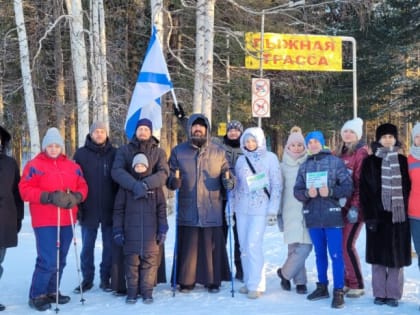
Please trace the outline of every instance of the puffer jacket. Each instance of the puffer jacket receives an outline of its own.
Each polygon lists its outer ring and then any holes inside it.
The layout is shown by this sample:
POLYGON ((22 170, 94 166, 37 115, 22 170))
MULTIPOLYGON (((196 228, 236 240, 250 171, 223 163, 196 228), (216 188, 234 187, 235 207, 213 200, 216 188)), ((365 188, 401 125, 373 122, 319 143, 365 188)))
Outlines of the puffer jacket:
MULTIPOLYGON (((59 208, 52 204, 41 204, 40 199, 43 192, 65 191, 77 192, 82 195, 82 200, 85 200, 88 192, 88 187, 79 165, 73 161, 70 160, 63 154, 54 159, 49 157, 45 152, 41 152, 33 159, 26 164, 19 185, 19 190, 23 200, 29 202, 29 205, 33 227, 57 226, 59 208)), ((66 209, 60 209, 60 226, 66 226, 71 225, 71 221, 69 211, 72 211, 74 223, 76 220, 78 207, 76 206, 70 210, 66 209)))
POLYGON ((420 220, 420 160, 416 159, 413 155, 410 154, 407 159, 408 163, 408 170, 411 183, 411 189, 408 201, 408 213, 409 217, 420 220))
POLYGON ((85 145, 77 150, 74 156, 74 160, 79 164, 82 170, 89 187, 89 192, 85 201, 79 205, 79 216, 81 225, 93 228, 97 228, 100 223, 108 226, 112 226, 112 216, 114 200, 118 187, 111 177, 111 169, 115 156, 116 149, 112 145, 108 138, 105 144, 100 146, 93 142, 89 134, 88 134, 85 141, 85 145))
POLYGON ((279 160, 275 154, 267 151, 265 138, 262 129, 257 127, 253 127, 245 130, 241 138, 241 147, 244 155, 239 157, 235 166, 236 182, 234 189, 232 190, 231 205, 234 211, 239 214, 264 216, 269 215, 277 215, 280 205, 282 186, 281 173, 279 160), (262 188, 251 192, 247 182, 247 178, 254 175, 246 160, 246 156, 254 168, 257 174, 264 173, 268 180, 267 190, 270 195, 270 199, 262 188), (247 134, 251 134, 257 141, 257 149, 251 152, 245 149, 245 145, 244 140, 247 136, 247 134))
POLYGON ((229 164, 226 158, 224 150, 219 145, 215 144, 210 141, 210 125, 207 118, 201 114, 194 114, 189 117, 187 126, 188 134, 188 141, 182 143, 173 148, 169 159, 170 175, 167 185, 169 189, 175 189, 172 183, 175 176, 175 172, 179 170, 182 183, 178 193, 178 205, 177 224, 181 226, 211 227, 222 226, 223 222, 223 212, 222 205, 224 190, 222 184, 222 178, 229 169, 229 164), (206 122, 207 128, 207 142, 200 147, 198 147, 191 142, 191 130, 192 124, 197 118, 202 118, 206 122))
POLYGON ((350 175, 342 160, 335 156, 333 156, 329 150, 325 149, 315 155, 309 155, 307 160, 299 168, 294 189, 294 196, 303 203, 303 211, 307 227, 312 228, 342 227, 344 224, 339 199, 344 198, 349 198, 353 190, 353 183, 350 175), (308 194, 308 188, 306 184, 306 177, 308 173, 315 172, 321 172, 327 171, 328 180, 329 196, 324 198, 319 195, 314 198, 310 198, 308 194))
POLYGON ((368 156, 367 147, 365 143, 359 142, 356 147, 356 151, 352 154, 348 154, 347 155, 345 151, 340 157, 343 161, 347 169, 351 175, 353 183, 353 192, 350 198, 348 198, 345 205, 342 210, 343 217, 346 222, 347 220, 347 214, 349 209, 353 206, 358 209, 358 222, 363 222, 363 213, 360 208, 359 194, 360 180, 360 176, 362 165, 363 160, 368 156))
POLYGON ((302 203, 294 197, 293 189, 296 181, 296 178, 300 165, 305 162, 307 158, 306 154, 296 160, 291 157, 285 152, 283 155, 283 159, 280 165, 283 179, 283 187, 280 212, 282 216, 284 228, 284 234, 283 232, 284 242, 287 244, 299 243, 304 244, 311 244, 311 240, 308 232, 302 210, 302 203))

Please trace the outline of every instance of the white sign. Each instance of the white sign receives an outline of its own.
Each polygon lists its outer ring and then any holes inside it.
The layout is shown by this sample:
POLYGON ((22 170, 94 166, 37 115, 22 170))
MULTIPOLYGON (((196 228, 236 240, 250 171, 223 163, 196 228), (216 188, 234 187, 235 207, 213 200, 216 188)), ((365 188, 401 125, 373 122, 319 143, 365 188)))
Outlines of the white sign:
POLYGON ((269 79, 253 78, 252 81, 252 111, 253 117, 270 117, 270 83, 269 79))
POLYGON ((306 173, 306 188, 309 189, 312 187, 316 188, 320 188, 324 186, 328 186, 328 171, 321 171, 319 172, 310 172, 306 173))
POLYGON ((268 179, 268 178, 264 172, 246 177, 247 184, 249 189, 249 191, 253 192, 268 187, 269 182, 268 179))

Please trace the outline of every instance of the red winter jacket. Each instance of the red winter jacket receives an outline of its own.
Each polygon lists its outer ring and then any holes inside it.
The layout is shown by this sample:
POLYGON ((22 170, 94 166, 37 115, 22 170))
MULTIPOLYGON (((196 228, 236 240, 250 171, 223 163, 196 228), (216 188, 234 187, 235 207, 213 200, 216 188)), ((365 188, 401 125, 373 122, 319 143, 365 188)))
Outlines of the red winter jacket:
MULTIPOLYGON (((45 152, 41 152, 33 159, 26 164, 19 185, 19 190, 23 200, 29 202, 29 204, 33 227, 57 226, 57 221, 58 207, 52 204, 41 204, 40 200, 42 192, 66 191, 79 192, 82 196, 84 201, 87 195, 88 187, 81 170, 78 164, 70 160, 63 154, 55 159, 49 157, 45 152)), ((60 216, 60 226, 66 226, 71 225, 70 214, 68 209, 61 209, 60 216)), ((78 208, 76 205, 72 210, 74 222, 76 222, 78 208)))
POLYGON ((416 219, 420 219, 420 161, 415 158, 410 154, 407 159, 408 161, 409 175, 411 182, 411 187, 408 204, 408 216, 416 219))

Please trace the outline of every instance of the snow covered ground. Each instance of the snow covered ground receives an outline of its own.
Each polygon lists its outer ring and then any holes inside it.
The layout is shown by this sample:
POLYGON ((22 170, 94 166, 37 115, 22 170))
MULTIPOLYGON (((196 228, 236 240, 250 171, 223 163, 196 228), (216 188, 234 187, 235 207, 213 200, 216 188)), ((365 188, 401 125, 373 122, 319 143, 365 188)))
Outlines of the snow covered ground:
MULTIPOLYGON (((74 246, 70 248, 67 265, 64 272, 61 288, 62 294, 69 294, 72 299, 70 303, 65 305, 60 305, 59 314, 99 314, 103 315, 126 314, 139 314, 145 312, 149 315, 158 314, 183 315, 188 314, 201 315, 210 314, 214 315, 233 314, 313 314, 317 315, 334 313, 343 315, 354 314, 367 314, 371 315, 380 314, 420 314, 419 308, 420 302, 420 273, 417 266, 417 258, 413 258, 413 264, 405 270, 405 279, 404 294, 399 307, 393 308, 386 305, 378 306, 373 304, 371 285, 371 266, 364 263, 364 243, 365 237, 363 232, 358 243, 359 252, 361 256, 366 286, 366 294, 358 299, 346 299, 345 309, 337 310, 330 308, 331 299, 327 299, 311 302, 304 296, 296 294, 293 287, 291 292, 281 291, 276 271, 286 257, 287 247, 283 244, 282 235, 276 227, 268 227, 264 243, 267 278, 267 290, 263 296, 256 300, 251 300, 236 291, 243 285, 238 281, 234 281, 235 291, 233 299, 231 293, 231 282, 224 282, 219 294, 211 294, 200 286, 187 295, 177 292, 174 298, 169 284, 159 284, 154 291, 154 303, 150 305, 145 305, 140 301, 134 305, 125 305, 125 297, 115 297, 111 294, 102 292, 98 287, 99 279, 95 278, 95 287, 84 294, 86 301, 83 306, 80 302, 80 295, 73 294, 72 290, 78 283, 74 246)), ((19 244, 17 248, 8 249, 4 264, 4 273, 0 283, 0 302, 7 307, 3 314, 9 314, 20 315, 38 313, 28 307, 28 293, 36 255, 33 231, 31 227, 29 213, 26 214, 22 230, 19 236, 19 244)), ((174 233, 174 218, 172 214, 169 218, 170 228, 166 244, 166 256, 167 274, 169 279, 172 262, 174 233)), ((309 291, 314 290, 316 279, 316 271, 313 251, 307 261, 307 265, 309 281, 308 286, 309 291)), ((78 239, 77 246, 80 254, 80 227, 76 227, 78 239)), ((100 257, 100 242, 97 243, 96 258, 100 257)), ((49 314, 55 313, 54 308, 44 313, 49 314)))

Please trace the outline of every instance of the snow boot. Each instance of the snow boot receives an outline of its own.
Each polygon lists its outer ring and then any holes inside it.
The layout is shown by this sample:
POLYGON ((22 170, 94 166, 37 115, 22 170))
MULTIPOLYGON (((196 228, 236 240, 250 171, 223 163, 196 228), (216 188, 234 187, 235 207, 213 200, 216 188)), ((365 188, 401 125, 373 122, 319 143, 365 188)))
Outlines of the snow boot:
POLYGON ((343 289, 334 289, 333 294, 333 298, 331 306, 333 308, 343 308, 345 303, 344 302, 344 293, 343 289))
MULTIPOLYGON (((65 304, 69 302, 70 302, 71 299, 70 296, 66 296, 59 293, 58 300, 58 304, 65 304)), ((51 293, 47 295, 50 303, 55 303, 56 301, 56 293, 51 293)))
POLYGON ((291 284, 290 280, 286 279, 283 275, 281 271, 281 268, 278 268, 277 272, 278 276, 281 280, 280 284, 283 290, 290 291, 291 289, 291 284))
POLYGON ((307 299, 313 301, 322 299, 327 298, 329 298, 329 294, 327 285, 325 284, 317 283, 317 287, 312 293, 307 296, 307 299))
POLYGON ((45 311, 51 308, 51 305, 49 301, 49 297, 45 295, 41 295, 41 296, 34 298, 30 298, 28 303, 30 307, 39 311, 45 311))
POLYGON ((0 304, 0 311, 4 311, 6 308, 3 304, 0 304))
MULTIPOLYGON (((93 287, 93 282, 89 281, 82 281, 81 287, 82 287, 83 292, 85 292, 89 290, 93 287)), ((80 286, 77 286, 73 291, 73 293, 78 294, 82 291, 80 291, 80 286)))
POLYGON ((299 294, 307 294, 307 286, 304 284, 299 284, 297 285, 296 286, 296 292, 299 294))

